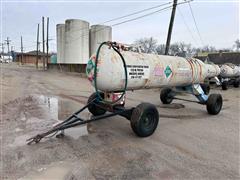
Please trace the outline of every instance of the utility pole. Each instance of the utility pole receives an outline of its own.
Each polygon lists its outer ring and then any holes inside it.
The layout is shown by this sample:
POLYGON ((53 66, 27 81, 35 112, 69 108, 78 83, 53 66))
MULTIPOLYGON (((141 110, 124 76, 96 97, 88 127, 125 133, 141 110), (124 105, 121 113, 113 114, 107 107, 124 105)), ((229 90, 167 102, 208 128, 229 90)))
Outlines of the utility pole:
POLYGON ((10 61, 10 52, 9 45, 11 41, 8 36, 6 40, 5 40, 7 44, 8 49, 8 53, 9 59, 10 61))
POLYGON ((21 64, 23 64, 23 46, 22 35, 21 38, 21 64))
POLYGON ((173 5, 172 12, 169 25, 167 40, 166 45, 165 51, 165 55, 168 55, 170 44, 172 32, 173 26, 175 15, 176 8, 177 4, 177 0, 173 0, 173 5))
POLYGON ((2 43, 1 42, 2 50, 1 54, 4 55, 4 43, 2 43))
POLYGON ((43 54, 42 58, 43 56, 43 70, 45 70, 45 43, 44 30, 44 17, 42 17, 42 42, 43 54))
POLYGON ((1 43, 0 46, 2 46, 2 50, 1 52, 2 58, 1 56, 3 62, 4 60, 4 43, 1 43))
POLYGON ((49 55, 48 57, 49 45, 49 17, 47 17, 47 34, 46 41, 47 39, 46 44, 46 49, 47 53, 46 56, 47 54, 46 63, 46 71, 48 68, 48 63, 49 55))
POLYGON ((37 43, 36 56, 36 67, 38 70, 38 66, 39 52, 39 25, 38 23, 37 32, 37 43))

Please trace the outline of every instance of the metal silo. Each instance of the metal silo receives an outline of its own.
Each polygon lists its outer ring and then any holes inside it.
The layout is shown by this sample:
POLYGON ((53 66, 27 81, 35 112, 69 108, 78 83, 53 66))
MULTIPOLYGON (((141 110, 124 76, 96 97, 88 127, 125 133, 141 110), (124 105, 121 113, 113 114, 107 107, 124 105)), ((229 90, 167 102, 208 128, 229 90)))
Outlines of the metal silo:
POLYGON ((64 59, 65 43, 65 24, 57 24, 56 28, 57 36, 57 63, 64 63, 64 59))
POLYGON ((65 62, 63 63, 72 64, 86 64, 89 58, 89 23, 85 21, 76 19, 69 19, 65 21, 65 62))
POLYGON ((90 31, 90 55, 91 55, 96 52, 97 49, 100 44, 104 41, 111 41, 112 39, 112 30, 111 26, 99 25, 92 25, 90 31))

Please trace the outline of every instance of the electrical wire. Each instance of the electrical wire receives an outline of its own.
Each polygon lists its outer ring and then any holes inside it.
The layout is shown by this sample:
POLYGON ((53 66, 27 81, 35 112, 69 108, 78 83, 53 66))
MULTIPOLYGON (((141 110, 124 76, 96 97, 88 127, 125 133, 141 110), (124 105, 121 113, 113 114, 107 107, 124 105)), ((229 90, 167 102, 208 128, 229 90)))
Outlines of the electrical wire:
MULTIPOLYGON (((138 11, 125 15, 118 17, 105 21, 101 23, 96 23, 99 24, 103 24, 101 25, 111 22, 116 21, 120 19, 126 18, 137 14, 143 13, 143 12, 158 8, 172 3, 173 2, 166 2, 168 3, 164 3, 159 5, 144 9, 138 11)), ((72 32, 78 31, 82 31, 90 28, 88 27, 86 28, 81 28, 73 30, 72 32)), ((117 23, 113 26, 117 26, 116 25, 124 23, 125 22, 120 22, 122 23, 117 23)), ((87 32, 86 36, 90 35, 87 32)), ((56 36, 50 36, 55 38, 57 36, 55 35, 56 36)), ((126 22, 131 22, 127 20, 126 22)), ((24 41, 27 42, 31 42, 29 41, 24 41)), ((135 18, 137 19, 141 18, 139 17, 140 18, 135 18)), ((105 29, 100 29, 102 30, 106 29, 104 28, 105 29)), ((150 14, 152 14, 151 12, 150 14)), ((34 25, 36 25, 35 23, 34 25)), ((97 30, 96 32, 98 32, 97 30)), ((15 39, 14 37, 13 39, 15 39)))
POLYGON ((188 2, 188 3, 192 17, 194 21, 195 26, 199 37, 201 41, 202 45, 204 45, 203 40, 198 27, 196 21, 192 8, 190 2, 188 2))
MULTIPOLYGON (((138 11, 125 15, 111 19, 103 22, 97 23, 96 24, 104 25, 104 24, 114 21, 125 18, 138 14, 143 13, 143 12, 158 8, 172 3, 173 2, 166 2, 168 3, 164 3, 159 5, 144 9, 138 11)), ((70 32, 80 31, 89 29, 89 27, 85 27, 83 28, 78 28, 70 32)), ((55 36, 56 38, 56 35, 55 36)))
MULTIPOLYGON (((130 19, 117 23, 110 25, 112 27, 127 23, 133 21, 149 16, 154 14, 162 12, 168 10, 172 8, 172 4, 171 6, 168 6, 161 9, 159 9, 155 11, 145 14, 141 16, 140 16, 130 19)), ((119 19, 126 18, 126 17, 141 13, 147 11, 152 10, 150 9, 155 9, 155 8, 169 4, 171 3, 169 2, 165 3, 160 5, 145 9, 138 11, 135 12, 130 14, 119 17, 103 22, 104 23, 118 20, 119 19)), ((89 37, 89 32, 87 33, 82 35, 78 37, 71 41, 72 42, 84 37, 84 36, 89 37)), ((178 3, 178 5, 185 4, 185 3, 189 3, 191 0, 187 1, 186 1, 178 3)), ((103 30, 109 27, 104 27, 100 29, 95 31, 96 32, 102 31, 103 30)), ((87 29, 85 28, 81 28, 83 29, 79 29, 79 31, 82 30, 87 29)), ((101 24, 100 22, 99 24, 101 24)), ((76 29, 75 31, 77 31, 76 29)), ((72 32, 74 32, 73 30, 72 32)))
POLYGON ((164 3, 153 7, 148 8, 138 11, 131 13, 127 15, 122 16, 115 18, 112 19, 104 22, 99 24, 103 24, 108 23, 110 22, 125 18, 131 16, 141 13, 147 11, 161 7, 172 3, 173 2, 166 2, 168 3, 164 3))
MULTIPOLYGON (((117 23, 110 25, 112 27, 120 25, 133 21, 149 16, 153 14, 163 12, 172 8, 172 6, 168 6, 168 7, 163 8, 153 12, 140 16, 139 16, 135 18, 130 19, 117 23)), ((70 42, 73 42, 79 40, 81 38, 85 37, 89 37, 89 32, 87 32, 87 33, 80 36, 79 36, 70 42)), ((93 32, 96 32, 94 33, 101 31, 102 31, 108 28, 109 27, 104 27, 99 29, 93 32)))
POLYGON ((161 12, 165 10, 168 10, 172 8, 172 4, 171 6, 166 7, 159 10, 155 11, 152 12, 138 17, 127 20, 117 23, 116 23, 110 26, 112 26, 112 27, 126 23, 140 19, 154 14, 161 12))
MULTIPOLYGON (((171 9, 174 6, 170 5, 172 6, 168 6, 158 10, 145 14, 141 16, 140 16, 130 19, 117 23, 110 25, 112 27, 127 23, 133 21, 149 16, 154 14, 163 12, 171 9)), ((87 33, 80 36, 79 36, 70 42, 73 42, 77 40, 86 36, 87 37, 89 37, 89 32, 87 32, 87 33)), ((190 1, 186 1, 178 3, 177 5, 186 4, 184 3, 188 3, 193 0, 188 0, 190 1)), ((102 28, 101 28, 95 31, 96 32, 98 32, 108 28, 109 27, 104 27, 102 28)))
POLYGON ((185 19, 182 12, 181 11, 179 7, 177 7, 177 9, 186 27, 188 31, 191 36, 193 41, 197 44, 198 47, 199 45, 199 44, 196 40, 192 32, 185 19))

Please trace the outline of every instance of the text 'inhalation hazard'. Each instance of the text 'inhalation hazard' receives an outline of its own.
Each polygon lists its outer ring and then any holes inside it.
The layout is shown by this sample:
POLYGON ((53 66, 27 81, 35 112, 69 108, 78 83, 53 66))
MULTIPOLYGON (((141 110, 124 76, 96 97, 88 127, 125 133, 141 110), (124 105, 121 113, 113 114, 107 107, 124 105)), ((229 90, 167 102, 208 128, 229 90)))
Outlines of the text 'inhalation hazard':
POLYGON ((130 79, 139 79, 148 78, 149 74, 149 66, 143 65, 127 65, 128 75, 130 79))

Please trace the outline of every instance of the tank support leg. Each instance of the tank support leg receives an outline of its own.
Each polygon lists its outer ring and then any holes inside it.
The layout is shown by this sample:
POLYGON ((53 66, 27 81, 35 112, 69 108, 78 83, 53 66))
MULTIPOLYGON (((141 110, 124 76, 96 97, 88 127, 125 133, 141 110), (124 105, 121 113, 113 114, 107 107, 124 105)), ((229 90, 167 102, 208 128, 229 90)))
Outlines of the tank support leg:
POLYGON ((193 94, 194 94, 201 104, 206 104, 206 103, 208 99, 208 95, 206 95, 200 85, 201 84, 195 84, 193 85, 192 86, 192 90, 193 94))
MULTIPOLYGON (((188 93, 193 95, 198 99, 200 104, 206 104, 206 103, 208 99, 208 95, 205 94, 200 84, 195 84, 193 85, 181 87, 176 87, 176 90, 180 92, 183 92, 188 93)), ((179 98, 173 98, 176 99, 181 99, 179 98)), ((189 101, 191 100, 186 100, 189 101)), ((190 101, 193 102, 195 101, 190 101)), ((182 98, 181 100, 183 100, 182 98)))

